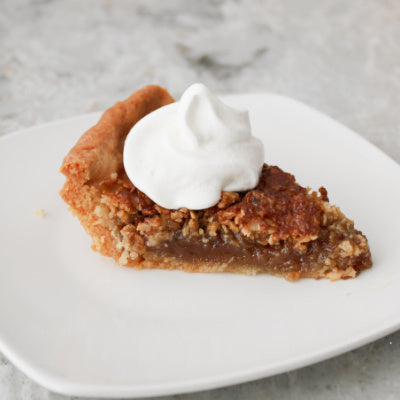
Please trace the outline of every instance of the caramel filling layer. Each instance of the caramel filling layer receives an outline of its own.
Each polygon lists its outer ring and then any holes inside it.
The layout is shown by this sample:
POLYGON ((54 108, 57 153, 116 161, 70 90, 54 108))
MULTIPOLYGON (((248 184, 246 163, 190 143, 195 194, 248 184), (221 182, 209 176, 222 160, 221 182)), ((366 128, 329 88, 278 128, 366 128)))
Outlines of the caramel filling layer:
POLYGON ((310 275, 314 270, 326 266, 327 270, 334 267, 344 271, 351 266, 356 272, 369 267, 371 262, 368 253, 364 253, 358 256, 342 257, 337 257, 333 260, 329 260, 329 255, 332 254, 332 249, 341 242, 334 243, 327 241, 328 232, 323 229, 318 239, 307 243, 301 251, 295 249, 290 241, 282 241, 278 244, 265 246, 236 236, 234 245, 231 240, 225 241, 222 237, 218 236, 206 239, 196 238, 187 239, 178 234, 174 236, 172 240, 165 242, 156 248, 149 248, 155 253, 162 257, 173 257, 179 260, 193 262, 205 262, 225 264, 236 266, 240 265, 256 267, 258 272, 267 272, 279 275, 294 272, 300 274, 300 277, 310 275))

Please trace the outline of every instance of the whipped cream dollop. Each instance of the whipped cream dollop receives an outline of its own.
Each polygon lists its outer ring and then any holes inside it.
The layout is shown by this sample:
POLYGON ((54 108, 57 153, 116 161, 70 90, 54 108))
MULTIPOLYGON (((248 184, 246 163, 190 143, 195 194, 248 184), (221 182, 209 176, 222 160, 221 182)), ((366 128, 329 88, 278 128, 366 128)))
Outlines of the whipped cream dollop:
POLYGON ((264 149, 260 140, 252 136, 248 112, 234 109, 221 102, 211 91, 202 84, 197 83, 189 87, 178 102, 163 107, 147 115, 134 126, 126 138, 124 149, 124 165, 126 173, 134 185, 160 206, 169 209, 175 209, 183 207, 196 210, 211 207, 219 201, 222 191, 242 191, 252 189, 257 185, 264 160, 264 149))

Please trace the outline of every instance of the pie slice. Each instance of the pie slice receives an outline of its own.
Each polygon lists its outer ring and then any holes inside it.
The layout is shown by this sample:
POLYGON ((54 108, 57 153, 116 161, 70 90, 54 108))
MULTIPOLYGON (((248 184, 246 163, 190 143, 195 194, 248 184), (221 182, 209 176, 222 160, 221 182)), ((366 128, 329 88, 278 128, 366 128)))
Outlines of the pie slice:
POLYGON ((372 265, 367 239, 339 209, 328 202, 327 191, 321 187, 318 194, 297 184, 294 177, 275 166, 264 165, 259 183, 255 189, 244 192, 223 192, 217 205, 207 209, 194 211, 184 208, 171 210, 160 207, 130 182, 124 170, 122 157, 125 138, 135 123, 147 114, 174 101, 166 90, 157 86, 146 86, 124 101, 117 103, 103 114, 99 122, 82 136, 64 159, 61 171, 67 178, 60 194, 93 240, 92 248, 104 255, 112 257, 117 263, 139 269, 157 268, 182 270, 188 272, 230 272, 247 274, 268 273, 294 281, 300 278, 327 278, 332 280, 352 278, 372 265))

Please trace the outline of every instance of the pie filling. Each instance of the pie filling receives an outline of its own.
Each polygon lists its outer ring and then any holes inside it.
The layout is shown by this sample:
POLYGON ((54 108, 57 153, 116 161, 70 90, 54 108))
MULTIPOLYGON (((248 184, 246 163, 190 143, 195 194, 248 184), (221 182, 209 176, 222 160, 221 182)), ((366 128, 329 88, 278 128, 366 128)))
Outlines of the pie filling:
MULTIPOLYGON (((106 252, 121 264, 138 268, 158 268, 179 269, 189 272, 237 272, 246 274, 267 273, 283 277, 292 281, 307 277, 337 279, 353 278, 361 271, 372 265, 369 249, 365 236, 354 228, 353 223, 342 214, 338 208, 328 203, 326 190, 321 187, 319 195, 299 186, 291 175, 273 166, 265 165, 257 189, 244 193, 225 192, 217 206, 204 210, 167 210, 154 203, 142 192, 135 188, 127 178, 123 170, 119 171, 118 177, 111 182, 103 182, 97 189, 101 194, 99 220, 91 226, 103 226, 112 233, 114 251, 106 252)), ((104 253, 104 240, 100 239, 94 249, 104 253)), ((93 230, 90 226, 88 230, 93 237, 93 230)))
POLYGON ((335 242, 322 239, 330 234, 326 231, 321 233, 321 237, 305 246, 305 251, 298 252, 288 240, 274 245, 266 246, 238 237, 233 241, 228 242, 219 236, 209 239, 205 242, 201 240, 189 240, 178 234, 168 241, 161 243, 159 247, 148 247, 149 251, 153 252, 161 258, 170 257, 190 263, 208 263, 223 264, 227 270, 234 270, 243 266, 252 267, 254 273, 267 273, 284 276, 292 281, 302 277, 315 277, 315 271, 323 268, 324 273, 338 273, 347 271, 348 275, 340 276, 345 279, 355 276, 361 270, 371 265, 369 254, 365 253, 357 256, 343 257, 338 256, 334 260, 329 257, 332 253, 332 249, 339 246, 344 240, 339 238, 335 242))

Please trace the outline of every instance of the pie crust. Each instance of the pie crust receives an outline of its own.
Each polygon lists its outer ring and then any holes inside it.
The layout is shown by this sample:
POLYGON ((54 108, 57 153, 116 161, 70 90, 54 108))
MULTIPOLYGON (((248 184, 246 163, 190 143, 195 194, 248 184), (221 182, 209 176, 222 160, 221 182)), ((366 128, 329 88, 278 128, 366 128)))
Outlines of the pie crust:
POLYGON ((294 281, 300 278, 327 278, 333 280, 351 278, 372 265, 367 239, 339 209, 328 202, 327 191, 320 187, 318 194, 298 185, 293 176, 274 166, 264 165, 258 185, 255 189, 244 192, 223 192, 217 206, 202 210, 191 210, 184 208, 173 210, 162 208, 133 186, 124 171, 122 155, 125 138, 135 123, 150 112, 174 101, 166 90, 158 86, 150 85, 139 90, 123 102, 118 102, 104 113, 98 123, 85 133, 67 155, 62 164, 61 171, 67 178, 60 194, 93 240, 92 248, 104 255, 114 258, 117 263, 139 269, 157 268, 182 270, 188 272, 231 272, 247 274, 268 273, 294 281))

